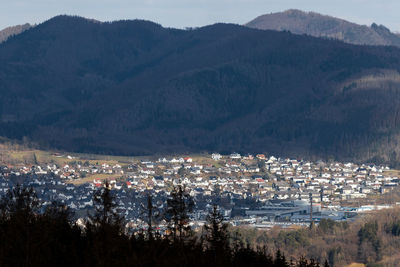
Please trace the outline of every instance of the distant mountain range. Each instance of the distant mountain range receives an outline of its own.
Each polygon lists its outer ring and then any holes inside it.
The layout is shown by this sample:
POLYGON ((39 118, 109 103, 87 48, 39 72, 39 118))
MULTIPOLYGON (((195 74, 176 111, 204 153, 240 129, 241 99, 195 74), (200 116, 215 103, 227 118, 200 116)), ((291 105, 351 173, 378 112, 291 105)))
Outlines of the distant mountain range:
POLYGON ((27 23, 27 24, 20 25, 8 27, 2 30, 0 30, 0 43, 5 41, 11 36, 19 34, 28 29, 32 27, 32 25, 31 25, 27 23))
POLYGON ((398 34, 392 33, 389 29, 382 25, 373 24, 369 27, 364 25, 360 25, 346 21, 341 19, 312 12, 306 12, 291 9, 283 12, 268 14, 260 16, 246 24, 246 26, 253 28, 265 30, 276 30, 281 31, 285 30, 295 34, 306 34, 311 36, 328 38, 340 40, 351 44, 370 45, 387 45, 400 46, 400 37, 398 34))
POLYGON ((59 16, 0 43, 0 136, 20 139, 27 138, 39 143, 42 147, 57 148, 70 151, 137 155, 142 154, 210 151, 229 152, 268 152, 281 155, 303 157, 369 160, 396 163, 400 156, 400 49, 393 47, 357 46, 335 41, 277 31, 259 30, 232 24, 216 24, 192 30, 168 29, 151 22, 138 20, 101 23, 77 17, 59 16))

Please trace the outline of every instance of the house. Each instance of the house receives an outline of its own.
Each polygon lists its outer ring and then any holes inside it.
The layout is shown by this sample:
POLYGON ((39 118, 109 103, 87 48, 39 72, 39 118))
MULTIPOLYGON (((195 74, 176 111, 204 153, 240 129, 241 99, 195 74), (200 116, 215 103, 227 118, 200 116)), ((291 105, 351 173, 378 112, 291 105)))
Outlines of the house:
POLYGON ((253 155, 249 154, 248 154, 244 156, 243 159, 248 160, 253 160, 254 159, 253 155))
POLYGON ((212 155, 212 159, 217 161, 221 159, 223 157, 218 153, 213 153, 212 155))
POLYGON ((264 154, 258 154, 257 153, 256 158, 261 160, 265 160, 266 158, 264 154))
POLYGON ((241 159, 241 155, 238 153, 232 153, 230 156, 231 159, 241 159))
POLYGON ((201 174, 201 169, 198 167, 193 167, 190 172, 192 174, 201 174))
POLYGON ((251 173, 256 173, 260 172, 260 170, 258 166, 251 166, 246 170, 251 173))

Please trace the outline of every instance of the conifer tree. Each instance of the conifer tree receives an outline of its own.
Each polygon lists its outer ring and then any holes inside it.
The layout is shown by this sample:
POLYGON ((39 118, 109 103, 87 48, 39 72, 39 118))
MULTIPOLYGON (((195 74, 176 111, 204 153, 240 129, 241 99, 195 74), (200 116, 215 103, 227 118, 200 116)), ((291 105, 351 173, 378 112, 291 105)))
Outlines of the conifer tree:
POLYGON ((147 225, 147 239, 149 240, 153 240, 156 235, 157 234, 153 231, 159 219, 160 215, 160 213, 156 206, 153 204, 153 200, 152 196, 148 193, 146 201, 146 205, 142 205, 142 216, 147 225))
POLYGON ((206 240, 208 243, 211 250, 216 252, 221 251, 225 251, 229 250, 229 234, 227 230, 228 224, 224 223, 224 219, 217 206, 218 205, 214 205, 212 209, 208 215, 206 219, 206 224, 203 226, 206 231, 206 240))
POLYGON ((90 245, 92 248, 90 252, 92 254, 88 258, 89 262, 88 265, 101 266, 116 266, 119 259, 115 257, 116 254, 121 252, 124 246, 128 245, 128 237, 126 236, 123 218, 117 213, 116 208, 115 198, 112 194, 109 182, 106 180, 103 185, 103 187, 96 191, 93 196, 93 202, 95 209, 95 213, 93 216, 89 216, 90 220, 86 223, 86 236, 90 245))
POLYGON ((0 204, 0 211, 2 215, 7 217, 20 215, 28 219, 34 214, 38 212, 40 208, 40 202, 36 194, 32 188, 22 187, 21 185, 17 184, 15 188, 12 188, 8 190, 5 196, 1 199, 0 204))
POLYGON ((109 225, 113 225, 118 227, 122 227, 123 220, 120 215, 116 212, 116 208, 115 197, 112 195, 110 183, 106 180, 103 187, 94 193, 93 200, 95 208, 95 213, 93 217, 91 217, 94 223, 100 226, 109 225))
POLYGON ((191 196, 187 193, 183 187, 179 185, 179 186, 173 188, 169 198, 167 200, 167 209, 165 215, 165 219, 168 224, 168 228, 170 232, 170 235, 174 241, 182 241, 191 235, 191 228, 189 224, 189 213, 193 211, 194 202, 191 196))

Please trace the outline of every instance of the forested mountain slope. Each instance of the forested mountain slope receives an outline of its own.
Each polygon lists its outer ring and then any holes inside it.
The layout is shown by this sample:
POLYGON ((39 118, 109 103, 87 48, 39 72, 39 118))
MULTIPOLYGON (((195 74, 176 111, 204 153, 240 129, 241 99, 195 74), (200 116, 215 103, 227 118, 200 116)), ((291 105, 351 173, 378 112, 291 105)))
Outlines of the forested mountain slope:
POLYGON ((248 27, 266 30, 290 31, 295 34, 306 34, 312 36, 341 40, 348 43, 366 45, 385 45, 400 46, 400 36, 393 33, 387 28, 385 26, 374 23, 369 27, 365 25, 360 25, 330 16, 323 15, 313 12, 306 12, 291 9, 284 12, 266 14, 258 17, 246 24, 248 27))
POLYGON ((32 25, 28 24, 19 25, 8 27, 2 30, 0 30, 0 43, 7 40, 10 36, 16 35, 21 33, 26 30, 32 27, 32 25))
POLYGON ((282 32, 257 30, 230 24, 217 24, 188 31, 164 28, 148 21, 122 21, 110 23, 101 23, 76 17, 59 16, 9 39, 0 45, 0 135, 15 138, 27 137, 46 147, 85 152, 125 154, 140 154, 210 151, 230 152, 235 151, 258 152, 265 151, 281 155, 308 157, 336 157, 342 159, 378 160, 395 161, 398 157, 400 90, 399 86, 400 50, 392 47, 355 46, 336 41, 332 41, 282 32))

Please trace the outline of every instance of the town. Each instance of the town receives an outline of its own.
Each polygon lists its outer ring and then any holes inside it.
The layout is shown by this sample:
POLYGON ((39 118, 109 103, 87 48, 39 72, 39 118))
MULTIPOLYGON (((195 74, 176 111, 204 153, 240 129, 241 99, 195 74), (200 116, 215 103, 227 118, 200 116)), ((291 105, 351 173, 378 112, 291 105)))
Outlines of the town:
POLYGON ((191 216, 193 227, 201 226, 212 205, 218 205, 225 219, 233 225, 245 225, 261 228, 270 228, 274 226, 285 228, 295 225, 308 225, 311 221, 316 223, 324 218, 338 221, 351 220, 358 215, 374 210, 392 207, 398 202, 386 203, 378 197, 389 193, 397 188, 400 182, 398 172, 385 166, 320 161, 314 162, 303 160, 273 157, 262 154, 252 155, 242 155, 235 153, 228 155, 214 153, 210 155, 134 159, 120 163, 116 162, 85 160, 78 156, 54 155, 67 161, 61 166, 55 163, 32 165, 0 166, 0 191, 3 196, 9 188, 19 183, 33 188, 45 205, 56 201, 66 205, 73 211, 76 219, 84 217, 93 209, 93 192, 104 184, 106 178, 117 200, 118 209, 133 227, 139 227, 143 224, 141 216, 147 196, 152 196, 158 209, 162 210, 172 188, 181 184, 195 201, 195 208, 191 216))

